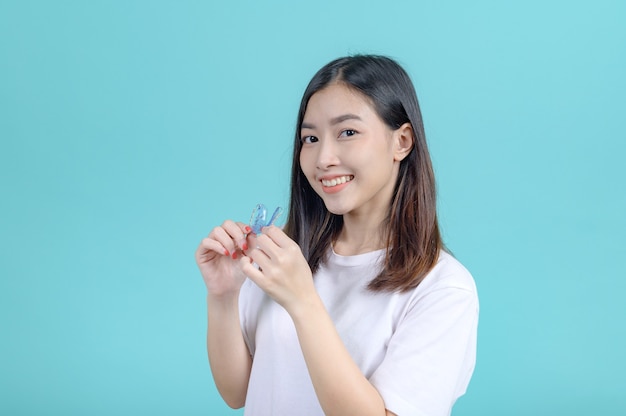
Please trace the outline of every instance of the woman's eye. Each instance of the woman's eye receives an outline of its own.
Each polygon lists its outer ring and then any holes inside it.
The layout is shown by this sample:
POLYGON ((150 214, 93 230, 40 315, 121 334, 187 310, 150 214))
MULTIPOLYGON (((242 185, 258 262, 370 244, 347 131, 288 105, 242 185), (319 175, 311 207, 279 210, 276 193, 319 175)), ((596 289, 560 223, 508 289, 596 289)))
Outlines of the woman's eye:
POLYGON ((302 143, 314 143, 318 141, 318 138, 314 136, 303 136, 301 139, 302 143))
POLYGON ((341 132, 340 137, 349 137, 354 135, 358 133, 354 130, 350 129, 346 129, 341 132))

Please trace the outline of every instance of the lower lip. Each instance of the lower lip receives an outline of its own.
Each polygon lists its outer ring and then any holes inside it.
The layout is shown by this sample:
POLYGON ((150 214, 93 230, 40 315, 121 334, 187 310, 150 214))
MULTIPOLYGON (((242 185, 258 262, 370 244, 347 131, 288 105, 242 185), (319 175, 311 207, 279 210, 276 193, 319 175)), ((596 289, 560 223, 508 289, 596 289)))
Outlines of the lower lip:
POLYGON ((329 194, 333 194, 339 192, 345 188, 352 181, 349 181, 342 184, 330 187, 325 187, 327 186, 322 185, 322 189, 325 193, 329 194))

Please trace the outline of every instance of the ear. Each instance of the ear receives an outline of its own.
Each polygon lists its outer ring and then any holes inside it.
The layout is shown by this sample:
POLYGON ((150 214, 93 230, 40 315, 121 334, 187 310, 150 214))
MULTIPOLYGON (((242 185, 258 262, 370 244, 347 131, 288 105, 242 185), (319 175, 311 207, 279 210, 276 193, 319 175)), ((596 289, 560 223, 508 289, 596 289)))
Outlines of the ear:
POLYGON ((414 142, 413 130, 411 124, 407 122, 401 126, 393 132, 394 140, 394 161, 402 161, 410 152, 413 146, 414 142))

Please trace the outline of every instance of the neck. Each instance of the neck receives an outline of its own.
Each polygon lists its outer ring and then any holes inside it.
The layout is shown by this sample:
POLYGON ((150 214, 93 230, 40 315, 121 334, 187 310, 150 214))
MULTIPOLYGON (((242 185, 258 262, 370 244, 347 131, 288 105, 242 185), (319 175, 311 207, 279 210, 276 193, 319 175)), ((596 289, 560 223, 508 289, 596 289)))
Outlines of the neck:
POLYGON ((346 256, 361 254, 381 249, 386 247, 386 243, 382 227, 384 218, 378 218, 370 216, 357 216, 347 214, 343 216, 343 226, 337 239, 333 245, 334 251, 338 254, 346 256))

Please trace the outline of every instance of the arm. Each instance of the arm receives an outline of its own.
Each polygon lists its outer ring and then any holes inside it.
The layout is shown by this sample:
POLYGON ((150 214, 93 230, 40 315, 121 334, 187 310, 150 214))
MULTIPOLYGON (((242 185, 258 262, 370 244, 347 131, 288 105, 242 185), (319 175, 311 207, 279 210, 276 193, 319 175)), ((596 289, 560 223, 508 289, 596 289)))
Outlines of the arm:
POLYGON ((207 338, 207 349, 211 370, 218 390, 225 401, 232 408, 244 407, 252 361, 250 354, 244 340, 240 325, 238 309, 238 296, 213 296, 209 294, 207 298, 208 319, 207 338))
POLYGON ((208 291, 207 300, 208 323, 207 328, 207 350, 212 373, 219 392, 227 404, 234 408, 243 407, 245 401, 252 360, 244 340, 239 319, 238 299, 241 286, 246 278, 236 260, 237 254, 246 249, 248 244, 245 234, 248 230, 244 224, 227 221, 221 226, 214 228, 207 238, 202 241, 196 252, 196 261, 201 272, 208 291))
POLYGON ((251 257, 242 259, 242 269, 251 279, 288 312, 293 320, 307 367, 319 401, 326 415, 388 415, 382 398, 374 386, 367 380, 349 354, 337 332, 333 323, 315 289, 310 269, 298 246, 279 229, 275 227, 268 227, 257 239, 258 248, 246 253, 251 257), (249 261, 255 261, 261 269, 254 268, 249 261))
POLYGON ((307 366, 320 403, 326 415, 393 415, 386 411, 383 399, 375 388, 364 376, 347 351, 319 297, 313 295, 310 300, 293 308, 289 312, 293 319, 307 366))

